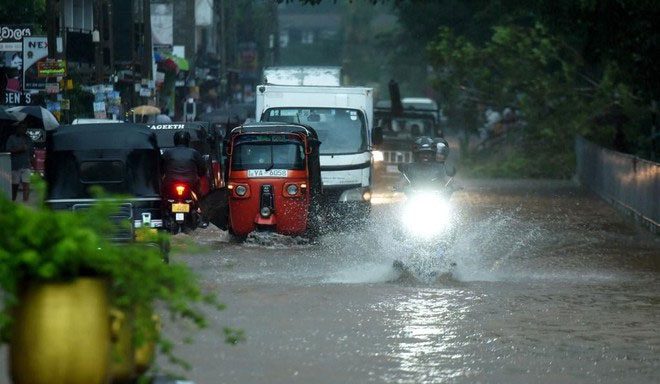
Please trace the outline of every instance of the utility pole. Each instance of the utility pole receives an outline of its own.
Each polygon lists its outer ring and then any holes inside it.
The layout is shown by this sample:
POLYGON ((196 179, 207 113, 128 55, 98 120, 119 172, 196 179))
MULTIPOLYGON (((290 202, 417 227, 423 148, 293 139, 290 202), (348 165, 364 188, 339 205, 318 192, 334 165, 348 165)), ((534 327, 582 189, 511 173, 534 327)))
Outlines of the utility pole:
POLYGON ((222 88, 221 96, 225 102, 228 94, 227 89, 227 78, 226 74, 227 68, 227 45, 226 22, 226 15, 225 0, 220 0, 220 54, 221 58, 220 69, 220 83, 222 88))
POLYGON ((153 53, 152 40, 151 25, 150 0, 142 0, 143 16, 143 24, 144 28, 143 32, 144 40, 144 49, 142 61, 142 79, 147 79, 151 80, 153 78, 152 73, 152 57, 153 53))
POLYGON ((56 58, 57 52, 57 41, 59 13, 60 8, 57 0, 47 0, 46 4, 47 16, 47 30, 48 52, 48 58, 52 59, 56 58))
POLYGON ((103 31, 103 8, 102 4, 103 0, 94 0, 93 7, 93 14, 94 18, 93 22, 94 26, 93 33, 93 39, 95 54, 95 81, 99 84, 103 83, 104 79, 104 63, 103 44, 104 40, 103 31))

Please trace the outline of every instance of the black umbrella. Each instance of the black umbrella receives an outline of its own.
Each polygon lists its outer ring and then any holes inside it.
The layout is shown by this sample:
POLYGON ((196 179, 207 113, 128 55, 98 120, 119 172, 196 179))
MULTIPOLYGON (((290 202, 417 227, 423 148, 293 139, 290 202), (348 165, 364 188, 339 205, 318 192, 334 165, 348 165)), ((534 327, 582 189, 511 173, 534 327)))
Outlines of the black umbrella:
POLYGON ((54 129, 59 126, 59 123, 52 113, 43 107, 37 106, 20 106, 7 109, 7 113, 15 115, 19 121, 28 121, 30 125, 36 125, 31 127, 33 128, 41 127, 47 130, 54 129))
POLYGON ((4 108, 0 107, 0 121, 16 122, 17 120, 17 118, 12 114, 7 113, 4 108))

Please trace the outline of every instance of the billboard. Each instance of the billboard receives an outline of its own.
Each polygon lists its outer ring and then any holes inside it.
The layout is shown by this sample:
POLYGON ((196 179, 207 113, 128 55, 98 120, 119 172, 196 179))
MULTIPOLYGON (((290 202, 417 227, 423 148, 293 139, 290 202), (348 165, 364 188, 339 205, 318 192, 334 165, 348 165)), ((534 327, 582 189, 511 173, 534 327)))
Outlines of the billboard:
POLYGON ((0 103, 10 105, 30 104, 32 98, 30 94, 24 95, 23 82, 23 57, 22 53, 23 39, 33 35, 33 27, 30 25, 0 25, 0 103))
POLYGON ((38 71, 39 65, 45 63, 48 56, 48 44, 47 37, 43 36, 33 36, 23 38, 23 82, 25 90, 41 91, 46 89, 47 78, 39 77, 39 73, 38 71))

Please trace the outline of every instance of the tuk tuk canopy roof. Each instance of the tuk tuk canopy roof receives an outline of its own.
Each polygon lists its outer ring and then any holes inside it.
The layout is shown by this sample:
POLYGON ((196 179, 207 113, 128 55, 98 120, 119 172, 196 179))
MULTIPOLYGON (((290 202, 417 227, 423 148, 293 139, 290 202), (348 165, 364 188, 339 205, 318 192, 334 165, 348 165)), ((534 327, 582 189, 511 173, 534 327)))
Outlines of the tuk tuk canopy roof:
POLYGON ((117 149, 158 149, 158 145, 154 134, 147 125, 128 123, 123 124, 94 124, 64 125, 59 127, 54 131, 49 132, 49 149, 52 151, 67 151, 117 149))
POLYGON ((205 123, 201 122, 171 122, 173 123, 153 124, 149 124, 148 126, 156 135, 159 147, 164 148, 174 147, 174 135, 179 131, 185 131, 190 134, 192 142, 203 142, 209 140, 209 133, 205 123))
POLYGON ((231 131, 231 135, 243 133, 276 133, 280 132, 293 133, 302 133, 309 137, 318 140, 317 132, 312 127, 300 124, 283 124, 280 122, 260 122, 258 123, 253 123, 245 124, 235 128, 231 131))

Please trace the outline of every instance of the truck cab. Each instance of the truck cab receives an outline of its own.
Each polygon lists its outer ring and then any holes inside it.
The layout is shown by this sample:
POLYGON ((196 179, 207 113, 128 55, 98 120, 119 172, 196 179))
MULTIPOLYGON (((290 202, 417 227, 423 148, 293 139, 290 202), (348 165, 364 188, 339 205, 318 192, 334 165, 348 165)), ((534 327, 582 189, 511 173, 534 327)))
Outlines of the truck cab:
POLYGON ((282 122, 309 125, 316 131, 322 144, 320 148, 321 175, 323 187, 324 206, 331 218, 357 220, 367 217, 371 208, 371 194, 373 170, 372 149, 373 109, 373 92, 371 88, 357 87, 261 85, 257 87, 256 121, 282 122))

